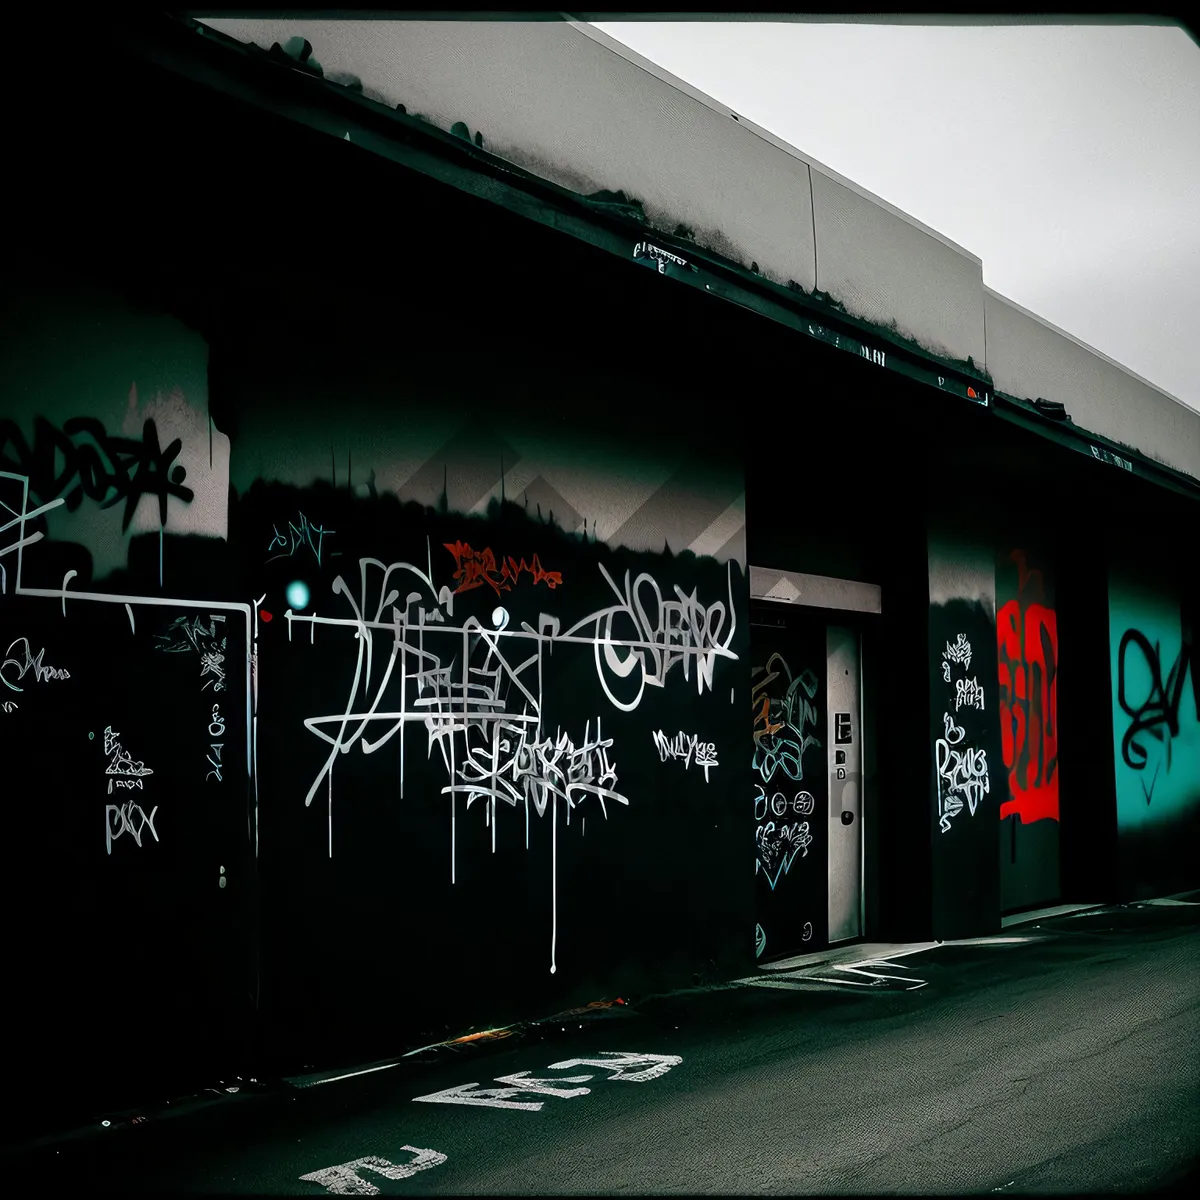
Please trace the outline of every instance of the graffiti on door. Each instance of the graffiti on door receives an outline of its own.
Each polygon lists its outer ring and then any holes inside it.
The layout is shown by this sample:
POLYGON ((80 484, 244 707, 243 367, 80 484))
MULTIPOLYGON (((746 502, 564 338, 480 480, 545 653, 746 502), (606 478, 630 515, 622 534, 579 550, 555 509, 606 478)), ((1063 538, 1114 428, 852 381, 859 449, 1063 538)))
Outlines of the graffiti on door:
POLYGON ((798 782, 804 779, 804 756, 809 747, 821 747, 821 742, 807 730, 817 727, 817 710, 814 703, 818 687, 818 676, 809 668, 795 676, 781 654, 773 653, 764 667, 753 668, 752 704, 754 715, 754 770, 760 774, 764 782, 770 782, 779 768, 789 778, 798 782))

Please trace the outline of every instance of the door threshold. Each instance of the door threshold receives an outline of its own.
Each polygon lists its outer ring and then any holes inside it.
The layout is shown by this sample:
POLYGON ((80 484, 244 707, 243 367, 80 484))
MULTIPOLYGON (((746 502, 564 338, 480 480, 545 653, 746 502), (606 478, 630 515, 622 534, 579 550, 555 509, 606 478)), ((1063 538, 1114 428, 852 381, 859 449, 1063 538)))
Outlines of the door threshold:
POLYGON ((1001 918, 1001 927, 1005 929, 1015 926, 1031 922, 1069 914, 1076 914, 1101 908, 1106 906, 1098 903, 1088 904, 1066 904, 1010 914, 1001 918))
POLYGON ((827 964, 837 965, 851 963, 858 964, 881 960, 888 960, 926 951, 937 946, 938 942, 918 943, 877 943, 855 942, 842 943, 824 950, 788 958, 759 966, 759 973, 790 971, 827 964))

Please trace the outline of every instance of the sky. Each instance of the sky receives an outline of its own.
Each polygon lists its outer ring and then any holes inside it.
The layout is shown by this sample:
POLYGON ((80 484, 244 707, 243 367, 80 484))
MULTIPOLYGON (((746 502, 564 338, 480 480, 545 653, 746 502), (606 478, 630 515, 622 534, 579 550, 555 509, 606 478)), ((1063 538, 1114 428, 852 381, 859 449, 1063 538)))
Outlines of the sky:
POLYGON ((1182 29, 1164 26, 1076 25, 927 26, 777 22, 768 18, 745 21, 594 21, 601 31, 982 258, 984 283, 1200 411, 1200 379, 1191 350, 1200 331, 1200 46, 1182 29))

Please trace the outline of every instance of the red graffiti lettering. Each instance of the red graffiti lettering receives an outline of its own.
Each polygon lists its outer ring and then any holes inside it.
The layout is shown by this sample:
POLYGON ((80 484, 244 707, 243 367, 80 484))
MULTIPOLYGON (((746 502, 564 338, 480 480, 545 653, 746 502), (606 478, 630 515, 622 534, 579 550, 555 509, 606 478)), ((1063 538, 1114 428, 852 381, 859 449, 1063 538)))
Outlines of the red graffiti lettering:
POLYGON ((1015 813, 1023 823, 1059 818, 1059 794, 1057 768, 1057 627, 1055 609, 1046 605, 1042 571, 1027 569, 1025 551, 1015 550, 1010 557, 1018 566, 1018 596, 1001 606, 997 618, 1002 754, 1008 773, 1008 799, 1000 805, 1001 820, 1015 813))
POLYGON ((552 589, 562 584, 561 572, 543 570, 537 554, 528 563, 525 558, 503 558, 498 562, 491 548, 476 551, 467 543, 457 541, 443 545, 455 557, 456 569, 452 577, 458 584, 456 594, 487 584, 499 595, 503 592, 510 591, 523 571, 532 576, 534 584, 545 583, 552 589))
POLYGON ((551 590, 562 583, 561 572, 546 572, 541 566, 538 556, 535 553, 531 563, 527 563, 524 558, 517 560, 511 557, 505 559, 501 574, 503 578, 515 583, 521 571, 525 571, 531 575, 535 585, 540 582, 545 582, 551 590))

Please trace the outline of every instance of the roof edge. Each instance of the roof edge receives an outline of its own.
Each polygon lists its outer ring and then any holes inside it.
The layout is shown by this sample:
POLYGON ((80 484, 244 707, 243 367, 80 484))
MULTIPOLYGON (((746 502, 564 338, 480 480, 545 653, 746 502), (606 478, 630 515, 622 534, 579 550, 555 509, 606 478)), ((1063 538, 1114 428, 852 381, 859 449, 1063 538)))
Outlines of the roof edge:
POLYGON ((837 183, 943 244, 982 268, 984 260, 939 231, 927 225, 764 128, 651 61, 588 22, 563 12, 562 18, 577 31, 673 88, 721 115, 733 119, 741 126, 775 148, 788 154, 812 169, 817 170, 837 183))
POLYGON ((1025 316, 1071 342, 1089 354, 1103 361, 1119 370, 1124 374, 1172 401, 1194 416, 1200 417, 1200 411, 1166 390, 1064 329, 985 284, 983 288, 985 298, 989 296, 1010 306, 1025 316))

